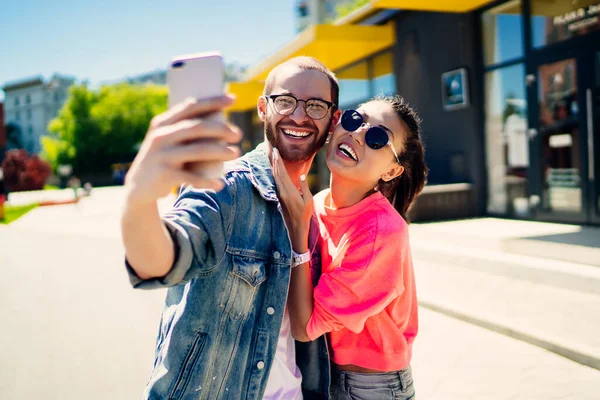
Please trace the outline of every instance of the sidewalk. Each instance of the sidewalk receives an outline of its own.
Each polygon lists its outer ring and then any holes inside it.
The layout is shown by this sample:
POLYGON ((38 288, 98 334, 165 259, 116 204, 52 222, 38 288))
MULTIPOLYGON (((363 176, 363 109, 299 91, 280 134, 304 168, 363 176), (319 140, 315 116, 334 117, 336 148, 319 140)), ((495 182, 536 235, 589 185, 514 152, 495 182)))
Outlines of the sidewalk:
POLYGON ((419 311, 420 327, 414 346, 412 365, 417 399, 436 400, 502 400, 511 399, 534 400, 557 400, 561 399, 596 400, 600 398, 598 384, 600 380, 600 371, 576 363, 540 348, 515 340, 505 336, 443 315, 421 307, 419 311))
POLYGON ((411 234, 417 235, 421 232, 427 234, 427 239, 440 241, 457 245, 494 250, 510 253, 590 265, 600 266, 600 227, 526 221, 491 218, 478 218, 455 221, 419 224, 411 224, 411 234))
MULTIPOLYGON (((507 251, 506 241, 524 240, 527 234, 539 236, 564 234, 578 232, 579 227, 564 225, 502 220, 484 219, 428 224, 415 224, 411 226, 411 236, 420 304, 424 307, 541 347, 577 362, 600 370, 600 279, 600 268, 589 265, 514 254, 507 251), (521 236, 516 238, 515 232, 519 232, 521 236)), ((571 243, 569 251, 576 252, 580 246, 592 252, 600 250, 586 243, 586 247, 571 243)), ((566 252, 560 258, 571 258, 573 254, 566 252)), ((552 243, 544 243, 549 249, 552 243)))
MULTIPOLYGON (((36 191, 10 192, 7 204, 14 206, 18 206, 27 205, 35 203, 58 203, 56 204, 72 202, 75 198, 73 189, 61 189, 57 190, 44 190, 36 191)), ((79 197, 83 196, 83 190, 79 188, 79 197)))

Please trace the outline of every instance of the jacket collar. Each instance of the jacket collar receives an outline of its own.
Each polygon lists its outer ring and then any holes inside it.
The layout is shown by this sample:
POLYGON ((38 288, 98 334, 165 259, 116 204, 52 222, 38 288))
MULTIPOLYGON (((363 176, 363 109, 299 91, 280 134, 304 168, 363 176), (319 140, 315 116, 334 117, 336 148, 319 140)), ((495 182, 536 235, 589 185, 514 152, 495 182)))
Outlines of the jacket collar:
POLYGON ((250 172, 251 181, 254 187, 258 190, 262 197, 269 201, 278 201, 271 163, 267 154, 267 144, 264 142, 257 146, 254 150, 246 154, 238 159, 231 162, 226 167, 228 171, 245 171, 250 172))

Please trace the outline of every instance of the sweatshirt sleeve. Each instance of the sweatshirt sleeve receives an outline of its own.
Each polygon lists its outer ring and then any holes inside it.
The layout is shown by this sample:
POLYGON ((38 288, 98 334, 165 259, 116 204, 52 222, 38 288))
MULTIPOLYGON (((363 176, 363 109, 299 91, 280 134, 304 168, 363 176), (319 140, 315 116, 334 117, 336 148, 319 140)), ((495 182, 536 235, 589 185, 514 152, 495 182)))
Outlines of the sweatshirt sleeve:
POLYGON ((349 244, 345 253, 339 258, 332 254, 333 266, 323 269, 328 272, 323 274, 314 290, 314 309, 306 328, 308 337, 313 340, 328 332, 345 328, 355 333, 361 333, 367 319, 379 313, 403 292, 403 268, 407 257, 410 257, 407 226, 403 224, 400 228, 392 223, 379 220, 376 224, 364 227, 349 239, 349 244))

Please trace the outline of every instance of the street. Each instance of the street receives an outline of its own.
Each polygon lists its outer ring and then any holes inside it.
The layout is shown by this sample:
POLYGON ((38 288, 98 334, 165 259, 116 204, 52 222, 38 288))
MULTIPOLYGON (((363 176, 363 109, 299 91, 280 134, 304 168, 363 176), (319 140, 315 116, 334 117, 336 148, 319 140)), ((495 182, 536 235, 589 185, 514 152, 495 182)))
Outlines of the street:
MULTIPOLYGON (((164 291, 141 291, 130 288, 124 268, 118 218, 123 199, 123 188, 96 189, 78 204, 37 208, 11 225, 0 225, 0 267, 4 278, 0 282, 0 318, 2 325, 0 336, 0 399, 92 400, 101 399, 139 399, 152 367, 155 337, 164 291)), ((505 324, 508 329, 533 321, 520 332, 550 343, 573 342, 573 352, 587 355, 593 362, 600 349, 597 331, 600 326, 600 295, 575 283, 568 289, 561 288, 559 281, 542 285, 515 275, 470 271, 464 266, 452 266, 446 258, 429 257, 416 250, 415 255, 418 295, 423 305, 420 310, 420 331, 415 343, 412 365, 418 399, 600 399, 600 371, 527 342, 434 311, 436 305, 485 319, 486 310, 495 314, 490 320, 496 325, 505 324), (545 305, 559 316, 536 320, 537 310, 545 305), (518 299, 519 293, 533 297, 529 305, 518 299), (544 301, 544 296, 555 298, 556 304, 544 301), (499 298, 495 293, 502 293, 507 298, 499 298)), ((425 246, 420 233, 413 242, 416 249, 425 246)))

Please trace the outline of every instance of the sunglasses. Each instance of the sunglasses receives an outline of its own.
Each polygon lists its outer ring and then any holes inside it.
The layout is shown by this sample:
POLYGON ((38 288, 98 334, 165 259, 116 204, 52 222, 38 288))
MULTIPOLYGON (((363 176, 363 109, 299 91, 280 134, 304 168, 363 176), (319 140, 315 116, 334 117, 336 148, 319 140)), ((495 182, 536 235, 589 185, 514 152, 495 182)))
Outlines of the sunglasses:
POLYGON ((400 164, 399 158, 393 145, 389 138, 388 132, 379 126, 372 126, 367 122, 365 122, 362 115, 357 110, 348 109, 343 112, 341 119, 341 124, 344 129, 349 132, 354 132, 364 125, 368 127, 365 136, 365 144, 372 149, 377 150, 386 146, 390 147, 398 164, 400 164))

